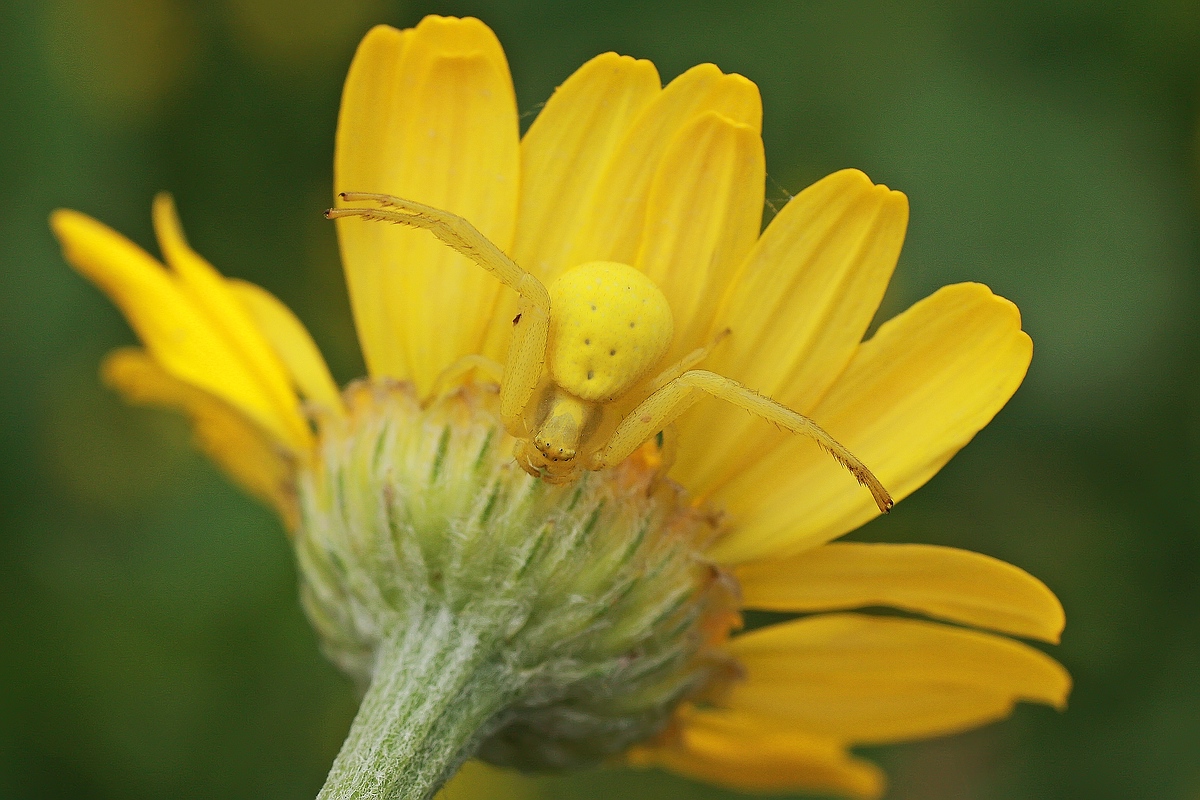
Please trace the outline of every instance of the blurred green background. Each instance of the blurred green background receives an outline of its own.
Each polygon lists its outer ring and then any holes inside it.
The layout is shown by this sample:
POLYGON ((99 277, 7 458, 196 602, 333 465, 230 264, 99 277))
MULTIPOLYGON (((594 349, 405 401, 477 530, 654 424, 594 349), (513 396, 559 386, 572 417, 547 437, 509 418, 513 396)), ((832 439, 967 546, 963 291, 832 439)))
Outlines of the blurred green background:
MULTIPOLYGON (((298 606, 290 551, 274 516, 233 490, 190 445, 183 422, 167 414, 128 408, 97 383, 100 357, 133 337, 111 304, 65 266, 45 222, 52 207, 75 206, 152 248, 149 203, 155 190, 173 190, 193 244, 226 273, 269 286, 306 320, 342 382, 361 373, 331 226, 319 214, 329 201, 331 152, 340 85, 356 41, 376 21, 409 27, 427 12, 478 15, 494 28, 508 51, 525 125, 575 66, 609 48, 655 61, 665 80, 704 60, 747 75, 762 88, 771 202, 836 169, 852 166, 908 194, 913 211, 908 240, 882 315, 887 317, 946 282, 979 279, 1020 305, 1036 351, 1027 383, 995 421, 926 488, 856 538, 953 544, 1005 558, 1043 578, 1063 599, 1069 622, 1059 656, 1078 682, 1067 714, 1023 706, 1010 721, 954 738, 870 751, 892 774, 892 798, 1200 798, 1200 374, 1197 370, 1198 120, 1200 113, 1200 4, 1190 0, 1126 3, 987 0, 948 2, 390 2, 386 0, 7 0, 0 12, 0 292, 0 798, 313 798, 356 707, 351 686, 323 660, 298 606)), ((728 798, 734 795, 661 774, 613 771, 543 781, 547 798, 728 798)))

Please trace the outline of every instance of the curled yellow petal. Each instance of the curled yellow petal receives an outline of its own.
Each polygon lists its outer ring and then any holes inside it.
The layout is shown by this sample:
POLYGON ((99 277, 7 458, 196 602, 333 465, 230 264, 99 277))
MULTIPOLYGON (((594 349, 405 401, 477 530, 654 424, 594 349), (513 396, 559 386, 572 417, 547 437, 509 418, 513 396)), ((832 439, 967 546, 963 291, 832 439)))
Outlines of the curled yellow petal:
POLYGON ((157 363, 170 375, 222 399, 246 415, 281 442, 296 450, 308 444, 298 425, 264 389, 253 369, 179 284, 178 280, 142 249, 108 227, 87 216, 71 210, 57 210, 51 216, 51 226, 61 242, 66 260, 108 295, 119 308, 157 363))
MULTIPOLYGON (((1021 384, 1032 355, 1032 342, 1022 330, 1017 308, 979 283, 946 286, 880 327, 876 335, 858 348, 849 365, 809 415, 869 468, 898 502, 924 484, 998 412, 1021 384)), ((806 440, 780 438, 778 446, 760 454, 712 495, 737 521, 736 530, 716 543, 709 553, 715 560, 728 563, 794 555, 816 547, 860 526, 880 513, 869 494, 806 440)))
MULTIPOLYGON (((858 170, 843 170, 817 182, 792 199, 773 219, 740 269, 714 318, 710 335, 727 328, 730 333, 704 362, 707 369, 731 377, 805 415, 825 393, 855 353, 882 298, 900 253, 909 216, 906 196, 874 183, 858 170)), ((701 494, 735 475, 781 439, 771 428, 719 404, 704 404, 680 421, 680 452, 674 476, 701 494)))
POLYGON ((865 800, 881 797, 885 784, 884 774, 876 765, 849 755, 841 742, 779 725, 769 718, 718 709, 686 709, 680 713, 677 731, 667 735, 662 742, 635 747, 627 756, 628 762, 640 766, 661 766, 672 771, 746 792, 809 791, 865 800))
POLYGON ((255 284, 231 278, 228 282, 229 288, 243 306, 284 364, 293 383, 305 398, 339 416, 345 416, 345 408, 337 386, 319 349, 304 325, 288 307, 271 293, 255 284))
POLYGON ((171 195, 164 192, 154 197, 153 223, 166 262, 178 277, 178 285, 208 319, 212 329, 218 333, 245 364, 249 373, 256 379, 264 396, 277 408, 278 416, 287 423, 294 441, 301 447, 311 443, 310 431, 299 410, 297 398, 289 382, 283 365, 245 309, 232 294, 224 277, 188 245, 171 195))
POLYGON ((828 611, 881 606, 897 608, 1004 633, 1057 643, 1066 620, 1061 604, 1045 584, 1020 568, 986 555, 948 547, 914 544, 833 543, 792 558, 760 560, 739 565, 733 572, 741 585, 744 607, 764 610, 802 612, 828 611))
POLYGON ((110 353, 102 367, 103 380, 131 402, 141 405, 161 407, 183 412, 190 419, 198 448, 216 462, 232 480, 253 496, 274 507, 290 531, 298 525, 298 512, 293 485, 294 459, 251 419, 219 398, 170 375, 144 351, 136 348, 123 348, 110 353))
POLYGON ((761 137, 755 128, 715 112, 707 112, 696 117, 675 136, 651 184, 642 243, 634 265, 656 283, 670 302, 675 324, 674 342, 665 360, 670 363, 707 342, 714 309, 729 285, 735 271, 756 241, 761 227, 765 180, 765 159, 761 137))
MULTIPOLYGON (((516 220, 519 175, 518 126, 515 97, 505 56, 493 32, 478 20, 429 16, 409 32, 381 26, 372 29, 357 49, 344 89, 335 150, 335 191, 386 193, 417 201, 463 216, 501 249, 510 248, 516 220)), ((337 227, 359 338, 371 376, 413 380, 421 393, 427 392, 441 370, 463 356, 479 353, 499 289, 496 279, 425 232, 357 219, 340 219, 337 227)))
POLYGON ((761 129, 761 100, 756 86, 742 76, 724 74, 711 63, 692 68, 676 78, 643 109, 611 156, 594 190, 585 215, 586 222, 576 234, 572 248, 560 270, 591 260, 608 260, 631 264, 636 258, 642 239, 650 187, 664 154, 678 132, 695 118, 707 112, 714 112, 752 128, 757 134, 761 129))
POLYGON ((734 685, 720 702, 730 708, 769 717, 812 733, 850 743, 885 743, 958 732, 1006 717, 1017 701, 1032 701, 1063 709, 1072 681, 1058 662, 1028 645, 997 636, 925 621, 854 614, 831 614, 811 617, 763 628, 733 639, 727 646, 746 670, 746 679, 734 685))
POLYGON ((560 271, 574 265, 566 263, 574 235, 586 222, 584 205, 590 198, 603 169, 640 111, 661 92, 660 77, 652 63, 609 52, 590 59, 557 88, 521 140, 521 197, 519 218, 512 256, 524 269, 545 280, 555 268, 560 271))
MULTIPOLYGON (((553 93, 522 139, 520 147, 521 172, 519 213, 512 252, 513 260, 544 282, 573 264, 568 263, 578 233, 587 223, 588 206, 604 168, 641 110, 662 91, 659 75, 652 62, 609 53, 598 55, 579 68, 553 93)), ((502 291, 482 353, 498 361, 505 359, 512 331, 511 320, 517 312, 516 298, 502 291)))

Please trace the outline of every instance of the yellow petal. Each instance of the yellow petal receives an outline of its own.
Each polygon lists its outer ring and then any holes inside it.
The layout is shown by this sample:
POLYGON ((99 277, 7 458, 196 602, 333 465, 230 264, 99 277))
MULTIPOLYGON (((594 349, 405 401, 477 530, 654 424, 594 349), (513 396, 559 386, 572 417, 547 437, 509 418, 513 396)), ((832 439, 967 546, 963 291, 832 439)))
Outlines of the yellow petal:
MULTIPOLYGON (((926 482, 1000 410, 1021 383, 1032 355, 1032 342, 1021 329, 1017 307, 980 284, 958 284, 943 288, 883 325, 872 339, 864 343, 826 396, 811 410, 811 417, 866 464, 898 501, 926 482)), ((760 457, 713 495, 736 522, 733 532, 715 544, 709 555, 726 564, 796 554, 821 545, 861 525, 879 513, 870 494, 809 441, 792 437, 760 457)))
POLYGON ((639 112, 661 92, 660 78, 652 62, 606 52, 585 63, 554 92, 521 141, 521 194, 519 220, 512 255, 519 265, 539 278, 565 266, 575 234, 583 224, 584 204, 590 197, 601 172, 639 112))
POLYGON ((651 184, 641 248, 634 264, 657 284, 671 304, 675 325, 674 343, 665 360, 671 363, 703 344, 712 324, 713 311, 731 281, 734 272, 757 239, 761 226, 765 183, 765 161, 761 137, 756 129, 714 112, 708 112, 694 118, 674 138, 651 184))
MULTIPOLYGON (((905 195, 873 184, 867 176, 855 170, 843 170, 815 183, 791 200, 771 222, 732 285, 715 320, 713 333, 726 327, 731 331, 705 363, 705 368, 734 379, 806 415, 851 359, 878 307, 900 253, 909 214, 905 195)), ((680 420, 680 447, 675 477, 696 492, 705 492, 732 476, 780 439, 778 433, 757 419, 709 400, 680 420)))
POLYGON ((173 377, 207 391, 232 405, 291 448, 301 448, 294 422, 281 414, 278 404, 266 395, 256 375, 173 278, 155 259, 124 237, 87 216, 71 210, 56 210, 51 216, 51 226, 62 244, 66 260, 108 295, 120 309, 157 363, 173 377))
POLYGON ((134 348, 123 348, 110 353, 102 367, 103 379, 131 402, 141 405, 164 407, 183 412, 191 421, 197 446, 226 472, 233 481, 252 495, 275 508, 290 531, 298 525, 298 513, 293 486, 293 460, 268 434, 238 410, 213 395, 170 375, 144 351, 134 348))
POLYGON ((916 544, 833 543, 787 559, 766 559, 740 565, 733 571, 741 586, 744 607, 764 610, 802 612, 826 611, 879 606, 892 607, 995 631, 1057 643, 1066 620, 1058 599, 1042 582, 1018 567, 985 555, 954 548, 916 544))
POLYGON ((714 65, 704 64, 692 68, 675 79, 643 109, 609 159, 588 203, 584 224, 575 236, 571 250, 560 270, 591 260, 609 260, 629 264, 634 262, 641 243, 651 182, 665 153, 679 131, 696 117, 711 111, 750 127, 757 133, 761 130, 761 100, 756 85, 739 75, 724 75, 714 65))
MULTIPOLYGON (((398 117, 402 104, 400 74, 404 53, 414 30, 400 30, 384 25, 376 25, 361 40, 350 65, 343 89, 336 132, 334 163, 334 191, 365 191, 388 173, 388 165, 397 158, 402 121, 398 117)), ((399 307, 404 289, 402 269, 414 265, 398 265, 394 254, 408 240, 382 223, 363 225, 357 220, 336 220, 337 234, 358 338, 369 373, 374 376, 387 375, 400 379, 411 376, 399 307)))
MULTIPOLYGON (((639 112, 662 90, 658 74, 653 63, 607 52, 588 61, 558 87, 521 140, 520 204, 512 256, 519 265, 544 281, 555 270, 570 266, 567 262, 601 171, 639 112)), ((501 309, 494 314, 484 354, 501 361, 505 358, 512 329, 511 320, 517 311, 515 296, 501 293, 501 309)))
MULTIPOLYGON (((476 19, 428 18, 406 33, 382 26, 373 29, 359 46, 345 84, 335 150, 335 190, 386 193, 425 203, 465 217, 496 245, 506 250, 511 246, 517 210, 519 168, 517 115, 511 79, 503 51, 491 30, 476 19)), ((440 371, 462 356, 479 353, 499 288, 496 279, 425 232, 356 218, 337 220, 339 239, 360 341, 371 375, 414 380, 420 392, 427 392, 440 371)))
POLYGON ((310 401, 329 410, 338 416, 345 416, 345 410, 340 393, 316 344, 303 324, 287 306, 267 290, 252 283, 231 278, 227 286, 248 313, 287 369, 289 377, 301 394, 310 401))
POLYGON ((1039 651, 1021 643, 993 635, 919 620, 851 614, 833 614, 810 617, 757 630, 731 640, 727 647, 747 671, 744 681, 735 684, 721 703, 731 708, 770 717, 818 736, 827 736, 849 743, 884 743, 960 732, 1007 716, 1017 701, 1031 701, 1064 708, 1071 681, 1062 666, 1039 651))
POLYGON ((660 745, 643 745, 634 748, 627 757, 632 764, 643 766, 657 765, 685 775, 746 792, 808 791, 833 794, 849 798, 876 798, 882 796, 885 779, 880 769, 869 762, 850 756, 839 742, 775 724, 772 720, 725 710, 690 710, 681 713, 680 731, 660 745))
POLYGON ((154 226, 165 260, 178 277, 179 286, 207 318, 212 329, 224 338, 231 350, 237 354, 257 381, 263 394, 276 406, 279 417, 287 422, 296 447, 304 447, 311 443, 310 431, 299 409, 297 397, 290 384, 284 366, 245 309, 231 293, 223 276, 188 245, 171 194, 159 193, 153 203, 154 226))

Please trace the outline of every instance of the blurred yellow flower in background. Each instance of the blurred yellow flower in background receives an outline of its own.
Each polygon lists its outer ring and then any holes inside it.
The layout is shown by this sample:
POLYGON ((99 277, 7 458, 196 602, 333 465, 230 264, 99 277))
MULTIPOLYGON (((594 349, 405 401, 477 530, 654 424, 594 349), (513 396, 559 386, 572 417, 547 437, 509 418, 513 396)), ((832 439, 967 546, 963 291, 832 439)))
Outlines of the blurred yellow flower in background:
MULTIPOLYGON (((873 470, 898 501, 926 482, 1000 410, 1021 383, 1033 351, 1015 306, 978 283, 947 286, 894 318, 863 342, 899 256, 908 217, 907 199, 852 169, 835 173, 798 194, 761 232, 765 174, 759 93, 747 79, 701 64, 663 86, 652 63, 606 53, 587 62, 558 89, 522 138, 506 57, 492 32, 477 20, 428 17, 413 29, 374 28, 359 47, 345 84, 335 154, 335 191, 381 192, 460 214, 545 285, 584 261, 629 263, 654 281, 670 304, 675 334, 663 363, 674 363, 728 329, 703 364, 813 418, 873 470)), ((848 748, 955 733, 1005 717, 1019 700, 1064 707, 1071 680, 1055 660, 1009 636, 1056 642, 1065 622, 1059 601, 1039 580, 998 559, 942 546, 831 543, 879 514, 872 498, 809 441, 779 432, 731 406, 707 400, 674 423, 674 458, 639 452, 630 469, 679 484, 683 506, 703 513, 717 532, 712 541, 694 539, 691 557, 725 579, 743 608, 808 615, 730 637, 737 616, 704 611, 698 623, 730 669, 671 701, 664 722, 620 757, 626 763, 659 767, 745 790, 801 789, 867 798, 883 793, 882 772, 848 748), (856 612, 879 607, 925 618, 856 612)), ((297 482, 324 469, 322 443, 332 429, 357 431, 354 391, 340 392, 304 325, 266 289, 221 275, 187 244, 170 197, 159 195, 152 211, 165 266, 114 231, 75 211, 56 211, 51 219, 68 261, 118 304, 144 345, 115 352, 104 364, 104 378, 133 402, 178 408, 193 421, 197 444, 239 484, 277 509, 290 531, 306 528, 297 482)), ((467 356, 503 360, 517 310, 516 297, 488 274, 423 231, 349 219, 336 223, 356 324, 372 388, 402 382, 425 409, 474 382, 443 374, 467 356)))

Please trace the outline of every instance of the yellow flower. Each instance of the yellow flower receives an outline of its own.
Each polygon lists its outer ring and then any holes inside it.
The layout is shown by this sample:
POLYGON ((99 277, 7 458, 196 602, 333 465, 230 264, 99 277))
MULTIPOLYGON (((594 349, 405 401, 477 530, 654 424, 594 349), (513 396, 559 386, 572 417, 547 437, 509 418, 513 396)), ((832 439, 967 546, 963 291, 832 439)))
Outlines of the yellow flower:
MULTIPOLYGON (((560 86, 522 138, 506 57, 492 32, 477 20, 428 17, 412 30, 375 27, 360 45, 345 85, 335 154, 335 190, 393 194, 458 214, 545 285, 584 261, 628 263, 654 281, 669 303, 675 331, 661 364, 674 363, 728 331, 705 355, 703 369, 738 381, 815 420, 871 469, 898 501, 922 485, 997 413, 1023 380, 1033 348, 1014 305, 979 284, 948 285, 883 325, 863 342, 899 255, 907 221, 907 198, 850 169, 833 174, 794 197, 760 234, 765 179, 760 99, 754 83, 706 64, 662 86, 653 64, 609 53, 593 58, 560 86)), ((730 637, 735 622, 714 600, 705 620, 708 647, 730 668, 671 698, 667 717, 623 753, 627 764, 654 765, 745 790, 807 789, 865 798, 880 796, 884 778, 875 766, 849 754, 849 748, 953 733, 1003 718, 1019 700, 1063 707, 1071 682, 1063 668, 1040 651, 996 633, 1056 643, 1064 622, 1061 605, 1044 585, 1018 568, 982 555, 938 546, 830 543, 879 514, 874 498, 807 439, 790 436, 728 404, 708 399, 674 422, 668 447, 646 445, 617 485, 658 486, 660 467, 687 492, 669 508, 696 509, 715 536, 696 557, 736 582, 743 608, 809 615, 730 637), (886 606, 931 620, 854 612, 886 606)), ((348 218, 336 223, 368 380, 340 394, 304 326, 265 289, 223 277, 186 244, 169 197, 155 200, 154 223, 167 268, 118 234, 76 211, 56 211, 51 220, 69 261, 118 303, 145 347, 115 352, 104 364, 105 379, 136 402, 176 407, 191 417, 199 445, 239 483, 277 508, 291 531, 311 525, 314 476, 331 467, 330 442, 350 441, 382 406, 399 403, 414 427, 457 388, 475 417, 497 421, 495 402, 475 399, 474 367, 504 360, 518 312, 517 293, 424 231, 348 218)), ((349 672, 370 672, 361 645, 327 645, 349 672)), ((325 618, 318 598, 308 606, 319 629, 343 630, 325 618)), ((437 474, 449 427, 433 457, 437 474)))

